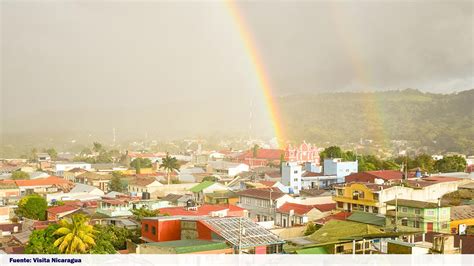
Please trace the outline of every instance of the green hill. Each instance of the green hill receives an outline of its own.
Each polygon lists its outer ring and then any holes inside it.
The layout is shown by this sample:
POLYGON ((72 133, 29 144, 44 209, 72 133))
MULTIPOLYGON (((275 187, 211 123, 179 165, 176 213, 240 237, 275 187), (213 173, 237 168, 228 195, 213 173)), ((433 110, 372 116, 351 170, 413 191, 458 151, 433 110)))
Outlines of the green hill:
POLYGON ((407 89, 408 90, 364 93, 354 93, 348 92, 290 96, 279 98, 282 117, 290 139, 297 141, 305 140, 320 144, 356 142, 362 139, 371 139, 379 143, 386 143, 390 140, 405 140, 417 142, 421 146, 428 146, 434 151, 453 151, 474 154, 474 89, 452 94, 442 94, 424 93, 417 90, 407 89))

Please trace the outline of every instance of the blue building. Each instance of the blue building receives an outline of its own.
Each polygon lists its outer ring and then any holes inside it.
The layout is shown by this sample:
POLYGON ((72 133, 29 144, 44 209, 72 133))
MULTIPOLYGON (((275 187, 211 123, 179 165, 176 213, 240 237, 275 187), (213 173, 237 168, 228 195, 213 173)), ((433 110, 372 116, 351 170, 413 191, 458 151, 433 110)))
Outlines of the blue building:
POLYGON ((353 173, 357 173, 358 171, 358 161, 341 161, 343 160, 339 158, 335 158, 333 159, 325 159, 324 162, 324 174, 325 176, 329 176, 333 175, 337 176, 337 182, 340 183, 345 182, 345 177, 353 173))

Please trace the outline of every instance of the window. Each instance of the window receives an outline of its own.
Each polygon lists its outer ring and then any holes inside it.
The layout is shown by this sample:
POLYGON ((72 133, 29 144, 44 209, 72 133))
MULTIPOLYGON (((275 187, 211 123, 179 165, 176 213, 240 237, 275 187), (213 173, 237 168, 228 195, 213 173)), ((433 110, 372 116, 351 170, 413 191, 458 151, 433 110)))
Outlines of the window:
POLYGON ((373 213, 378 213, 378 207, 373 207, 373 213))
POLYGON ((337 195, 339 196, 343 196, 343 190, 341 189, 337 189, 337 195))
POLYGON ((377 201, 379 200, 379 194, 378 193, 374 193, 373 196, 374 200, 377 201))
POLYGON ((149 228, 149 225, 147 224, 145 224, 145 232, 148 232, 149 228))
POLYGON ((343 202, 337 202, 337 207, 339 208, 343 208, 343 202))
POLYGON ((441 227, 443 228, 441 229, 446 229, 448 226, 446 222, 443 222, 441 227))
POLYGON ((421 214, 421 210, 419 209, 415 209, 415 214, 420 215, 421 214))
POLYGON ((402 212, 407 213, 408 212, 408 208, 406 207, 402 207, 401 210, 402 212))
POLYGON ((336 253, 340 253, 344 252, 344 246, 337 246, 336 249, 336 253))
POLYGON ((369 212, 369 206, 365 206, 365 212, 369 212))
POLYGON ((425 213, 429 216, 434 216, 434 210, 429 210, 425 213))
POLYGON ((294 170, 294 174, 298 174, 298 170, 294 170))
POLYGON ((298 178, 294 178, 294 181, 297 182, 298 182, 298 178))
POLYGON ((414 227, 416 228, 420 228, 420 222, 419 221, 415 221, 414 223, 414 227))
POLYGON ((154 226, 152 226, 152 230, 151 231, 153 235, 156 235, 156 227, 154 226))
POLYGON ((402 226, 408 226, 408 220, 406 219, 402 219, 402 226))

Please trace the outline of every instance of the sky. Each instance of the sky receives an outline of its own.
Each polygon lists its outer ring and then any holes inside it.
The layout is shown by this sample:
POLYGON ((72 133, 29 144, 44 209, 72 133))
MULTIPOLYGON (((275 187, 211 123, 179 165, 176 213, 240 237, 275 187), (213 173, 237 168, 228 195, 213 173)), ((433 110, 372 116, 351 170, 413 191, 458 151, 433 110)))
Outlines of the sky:
MULTIPOLYGON (((108 132, 114 127, 121 132, 162 135, 187 134, 204 134, 210 131, 241 131, 253 122, 253 130, 265 132, 271 131, 261 90, 253 67, 235 23, 223 1, 142 1, 4 1, 0 2, 1 14, 1 132, 73 131, 108 132)), ((413 88, 425 91, 447 93, 474 88, 473 1, 426 1, 254 1, 236 2, 255 42, 275 95, 344 91, 368 91, 413 88)))

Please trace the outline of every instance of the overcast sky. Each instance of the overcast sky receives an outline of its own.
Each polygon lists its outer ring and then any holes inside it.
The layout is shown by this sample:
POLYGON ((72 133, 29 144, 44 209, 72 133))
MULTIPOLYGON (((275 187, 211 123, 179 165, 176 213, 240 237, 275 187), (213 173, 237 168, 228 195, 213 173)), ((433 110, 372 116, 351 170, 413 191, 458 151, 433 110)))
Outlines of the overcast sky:
MULTIPOLYGON (((264 108, 254 71, 233 20, 224 3, 214 1, 186 2, 150 1, 139 3, 132 1, 115 2, 85 1, 3 1, 1 5, 1 70, 2 124, 12 130, 21 126, 10 121, 27 116, 38 121, 38 114, 55 114, 59 120, 67 115, 81 121, 76 126, 84 126, 84 120, 92 127, 97 127, 110 117, 122 116, 129 121, 133 114, 141 115, 146 109, 146 117, 167 116, 170 107, 183 110, 183 115, 197 113, 205 117, 214 110, 225 110, 213 115, 220 118, 198 125, 210 127, 219 122, 235 119, 238 126, 248 121, 248 108, 253 100, 255 116, 263 116, 264 108), (87 116, 89 112, 101 113, 95 119, 87 116)), ((450 92, 474 88, 473 1, 414 1, 349 1, 343 2, 303 1, 258 1, 238 2, 238 6, 254 38, 270 80, 277 95, 333 91, 366 90, 380 90, 414 88, 436 92, 450 92)), ((141 127, 150 120, 136 121, 141 127)))

